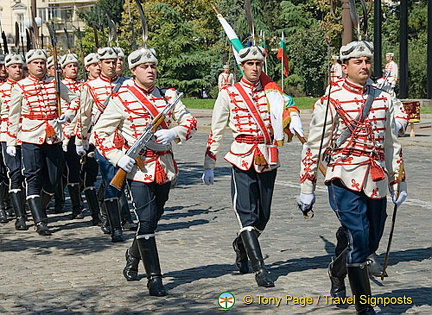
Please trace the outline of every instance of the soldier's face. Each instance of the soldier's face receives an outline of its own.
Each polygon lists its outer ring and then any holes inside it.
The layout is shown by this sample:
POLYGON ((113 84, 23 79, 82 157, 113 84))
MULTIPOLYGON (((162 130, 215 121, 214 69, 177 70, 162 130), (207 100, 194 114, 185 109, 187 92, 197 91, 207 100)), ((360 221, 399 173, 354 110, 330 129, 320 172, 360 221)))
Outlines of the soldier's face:
POLYGON ((124 65, 124 58, 122 57, 118 57, 117 59, 116 70, 116 74, 120 76, 121 74, 122 76, 124 65))
POLYGON ((87 66, 86 69, 88 71, 90 79, 91 78, 96 78, 100 76, 101 71, 100 67, 98 63, 94 63, 87 66))
POLYGON ((67 64, 63 69, 63 70, 65 77, 71 78, 73 79, 77 78, 78 74, 78 64, 74 62, 67 64))
POLYGON ((368 57, 360 57, 358 58, 353 58, 349 59, 347 63, 342 64, 342 69, 349 79, 353 82, 360 85, 364 85, 371 74, 371 59, 368 57))
POLYGON ((55 76, 55 68, 54 66, 50 66, 47 70, 48 75, 51 76, 55 76))
POLYGON ((6 69, 4 64, 0 64, 0 78, 3 78, 7 76, 7 74, 6 69))
POLYGON ((28 63, 28 69, 29 73, 33 75, 38 78, 42 78, 45 76, 46 72, 46 61, 42 59, 36 59, 28 63))
POLYGON ((146 89, 148 89, 154 86, 157 76, 157 68, 156 64, 152 63, 145 63, 139 65, 132 69, 131 70, 134 76, 137 83, 146 89))
POLYGON ((259 60, 248 60, 241 64, 241 68, 244 73, 244 78, 251 82, 257 82, 261 74, 263 65, 263 62, 259 60))
POLYGON ((7 67, 6 70, 10 79, 17 81, 23 77, 23 68, 22 64, 12 64, 7 67))
POLYGON ((114 77, 116 74, 116 70, 117 58, 113 59, 107 59, 101 60, 99 61, 99 65, 101 69, 101 73, 106 76, 110 78, 114 77))

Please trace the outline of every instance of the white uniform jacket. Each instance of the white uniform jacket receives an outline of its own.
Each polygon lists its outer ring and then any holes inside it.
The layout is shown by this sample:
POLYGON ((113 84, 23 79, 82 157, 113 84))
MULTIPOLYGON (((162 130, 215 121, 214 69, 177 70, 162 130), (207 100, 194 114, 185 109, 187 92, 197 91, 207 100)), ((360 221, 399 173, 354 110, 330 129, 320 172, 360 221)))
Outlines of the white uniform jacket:
MULTIPOLYGON (((214 169, 216 162, 216 157, 223 139, 224 130, 228 122, 234 138, 230 151, 225 156, 225 160, 242 170, 248 170, 253 166, 258 173, 269 171, 279 167, 279 163, 272 165, 268 163, 264 165, 258 165, 254 163, 254 159, 255 155, 262 155, 267 163, 269 160, 267 144, 273 144, 273 142, 265 144, 264 135, 251 114, 244 99, 243 99, 235 85, 229 87, 223 88, 219 93, 213 109, 211 132, 208 139, 207 147, 204 164, 204 169, 214 169)), ((273 139, 273 131, 270 120, 269 107, 265 93, 260 82, 253 84, 243 78, 239 83, 243 88, 246 93, 250 96, 264 123, 265 128, 273 139)))
MULTIPOLYGON (((15 146, 17 143, 17 134, 22 142, 37 144, 42 144, 45 142, 49 144, 53 144, 61 142, 63 138, 62 126, 57 121, 58 116, 56 96, 55 81, 53 77, 46 77, 39 79, 30 74, 29 76, 17 82, 13 87, 11 93, 9 120, 9 132, 11 136, 7 140, 7 146, 15 146), (20 129, 20 120, 22 120, 20 129)), ((79 95, 69 90, 64 84, 60 82, 60 97, 70 105, 64 113, 71 120, 73 119, 79 106, 79 95)))
MULTIPOLYGON (((119 160, 141 135, 146 127, 154 118, 148 109, 150 107, 146 102, 150 102, 159 113, 166 107, 167 102, 173 102, 177 97, 178 93, 175 89, 161 90, 156 87, 148 93, 136 85, 132 85, 133 91, 129 88, 130 82, 123 85, 117 94, 111 98, 107 107, 94 127, 92 134, 92 141, 100 153, 116 166, 119 160), (124 138, 124 146, 121 148, 117 148, 113 135, 117 129, 124 138)), ((177 167, 171 151, 161 152, 157 152, 150 150, 142 150, 141 159, 144 163, 144 168, 140 170, 136 164, 130 173, 128 173, 127 178, 136 181, 148 183, 155 181, 160 184, 174 180, 177 175, 177 167)), ((166 127, 171 128, 173 121, 178 124, 172 128, 177 133, 176 142, 182 142, 191 138, 192 134, 196 131, 197 121, 188 111, 182 102, 179 101, 165 119, 166 127)))
POLYGON ((122 83, 128 78, 120 77, 109 78, 101 74, 98 78, 85 82, 81 90, 81 106, 79 112, 79 116, 76 128, 76 137, 75 141, 76 145, 82 145, 83 141, 89 140, 90 136, 89 132, 94 123, 96 123, 99 118, 104 111, 107 104, 103 105, 107 98, 112 96, 114 88, 119 82, 122 83))
POLYGON ((388 80, 391 84, 394 88, 395 87, 397 82, 398 76, 398 66, 395 61, 392 60, 385 65, 385 72, 389 74, 388 76, 388 80))
MULTIPOLYGON (((76 135, 75 129, 77 121, 79 115, 75 115, 75 117, 71 123, 66 122, 63 126, 63 130, 64 138, 63 143, 64 145, 68 143, 71 137, 76 135)), ((79 80, 66 77, 66 78, 62 80, 62 83, 71 90, 71 91, 79 94, 82 86, 83 84, 84 83, 79 80)), ((62 113, 68 109, 69 105, 66 101, 62 100, 62 113)), ((79 109, 80 108, 76 108, 76 112, 78 113, 79 109)))
POLYGON ((10 103, 11 91, 12 87, 19 81, 14 81, 9 78, 8 79, 5 83, 4 83, 0 85, 0 104, 1 108, 0 111, 1 121, 1 125, 0 142, 7 142, 7 138, 11 136, 10 135, 8 131, 9 120, 8 115, 9 117, 9 107, 10 103))
MULTIPOLYGON (((391 112, 392 102, 391 96, 387 93, 371 86, 372 81, 368 80, 365 87, 353 83, 345 79, 331 89, 328 116, 326 122, 322 153, 321 157, 326 158, 328 162, 325 180, 340 179, 347 188, 354 191, 363 191, 368 197, 376 199, 385 197, 389 188, 397 182, 397 177, 400 166, 403 162, 401 146, 395 133, 394 118, 391 112), (335 142, 347 127, 348 122, 355 120, 360 115, 364 104, 368 96, 369 90, 375 96, 369 112, 365 119, 354 131, 338 148, 333 147, 335 142)), ((300 179, 302 193, 311 193, 315 190, 317 160, 318 156, 328 96, 324 96, 315 103, 308 140, 303 146, 300 179)))
POLYGON ((333 63, 330 69, 331 75, 331 81, 334 82, 341 79, 343 75, 342 67, 341 64, 337 63, 334 64, 333 63))

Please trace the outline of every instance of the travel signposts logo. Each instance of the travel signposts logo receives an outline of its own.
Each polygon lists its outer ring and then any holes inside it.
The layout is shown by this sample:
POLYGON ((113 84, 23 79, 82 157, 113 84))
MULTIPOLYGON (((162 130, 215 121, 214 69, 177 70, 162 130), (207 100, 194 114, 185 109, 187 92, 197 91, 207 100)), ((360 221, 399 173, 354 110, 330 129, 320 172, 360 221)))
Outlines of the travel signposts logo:
POLYGON ((229 309, 233 307, 235 303, 235 297, 232 293, 228 292, 224 292, 220 294, 218 298, 218 302, 219 306, 223 309, 229 309))

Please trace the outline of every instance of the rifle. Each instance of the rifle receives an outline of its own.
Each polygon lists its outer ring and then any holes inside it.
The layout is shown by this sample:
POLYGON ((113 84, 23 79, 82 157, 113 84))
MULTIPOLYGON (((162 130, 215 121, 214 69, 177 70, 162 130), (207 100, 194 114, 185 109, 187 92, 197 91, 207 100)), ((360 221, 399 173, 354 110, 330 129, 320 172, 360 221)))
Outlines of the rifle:
POLYGON ((61 107, 60 92, 60 71, 58 62, 57 47, 57 39, 55 33, 54 27, 54 23, 52 21, 51 24, 47 24, 47 26, 49 33, 51 41, 52 47, 53 58, 55 70, 55 78, 56 96, 57 108, 58 116, 60 117, 62 113, 61 107))
MULTIPOLYGON (((137 166, 141 169, 145 166, 139 156, 141 151, 148 149, 151 142, 153 145, 158 144, 151 141, 154 135, 154 134, 158 128, 162 123, 166 117, 166 116, 171 110, 180 100, 184 93, 180 93, 175 100, 171 103, 167 103, 166 107, 148 124, 141 135, 128 151, 126 153, 128 157, 135 159, 137 166)), ((121 190, 127 175, 126 171, 120 168, 119 168, 114 177, 109 184, 119 190, 121 190)), ((167 145, 166 147, 168 151, 171 146, 167 145)))
POLYGON ((9 54, 9 52, 7 40, 6 36, 4 31, 2 31, 2 34, 1 34, 3 42, 4 49, 4 53, 7 54, 9 54))

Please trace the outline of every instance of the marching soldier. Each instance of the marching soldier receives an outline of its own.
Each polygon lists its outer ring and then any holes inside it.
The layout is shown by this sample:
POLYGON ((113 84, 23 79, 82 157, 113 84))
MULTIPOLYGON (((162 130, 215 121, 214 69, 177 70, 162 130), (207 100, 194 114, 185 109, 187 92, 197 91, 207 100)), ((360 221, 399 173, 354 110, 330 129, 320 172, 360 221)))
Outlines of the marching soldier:
MULTIPOLYGON (((66 165, 66 180, 72 206, 72 212, 71 219, 83 219, 84 217, 80 193, 80 171, 81 167, 80 162, 80 156, 77 154, 75 146, 75 124, 73 123, 64 123, 63 128, 64 137, 63 144, 63 148, 66 165)), ((78 78, 78 58, 76 54, 68 53, 60 58, 60 66, 65 77, 61 82, 73 92, 79 94, 83 83, 78 78)), ((95 223, 98 224, 98 213, 92 213, 92 217, 96 220, 95 223)), ((66 110, 68 108, 68 104, 62 101, 62 110, 66 110)))
POLYGON ((314 193, 317 177, 318 156, 323 156, 328 163, 325 182, 328 187, 329 201, 341 224, 348 243, 346 248, 338 242, 336 249, 339 255, 329 266, 329 274, 332 286, 330 292, 333 297, 345 297, 346 293, 344 279, 347 273, 355 300, 357 314, 375 314, 373 309, 368 303, 361 304, 360 296, 371 296, 367 262, 368 256, 376 251, 383 233, 386 216, 386 194, 389 189, 395 204, 400 205, 405 199, 407 195, 404 177, 400 183, 397 176, 403 162, 401 146, 395 133, 394 118, 390 111, 392 99, 388 93, 374 87, 370 79, 373 44, 365 41, 350 42, 339 50, 343 71, 346 76, 338 85, 329 89, 330 92, 315 103, 308 141, 303 146, 300 177, 301 189, 300 199, 302 211, 308 211, 316 200, 314 193), (399 198, 396 192, 400 186, 399 198), (328 109, 328 116, 326 121, 325 114, 328 109))
MULTIPOLYGON (((266 92, 260 79, 262 71, 265 53, 262 47, 253 46, 240 50, 241 66, 244 74, 240 82, 224 88, 220 91, 214 106, 211 131, 208 141, 204 164, 203 182, 208 185, 213 184, 216 159, 223 137, 223 133, 228 121, 234 137, 230 152, 226 154, 225 159, 232 164, 232 171, 231 194, 234 209, 239 220, 240 227, 239 236, 234 239, 233 246, 237 255, 236 264, 241 273, 249 273, 248 256, 251 261, 257 284, 264 287, 273 287, 274 283, 265 266, 258 238, 264 230, 270 218, 272 198, 277 169, 279 165, 275 134, 276 125, 272 123, 270 112, 274 109, 268 105, 266 92)), ((291 128, 295 128, 301 133, 301 123, 297 109, 288 110, 291 120, 291 128)))
POLYGON ((0 54, 0 85, 6 81, 8 77, 8 75, 6 71, 5 63, 5 59, 6 55, 4 54, 0 54))
POLYGON ((63 136, 61 125, 73 118, 79 103, 79 95, 72 92, 60 82, 60 97, 70 104, 68 110, 59 117, 56 95, 56 86, 54 78, 46 76, 46 66, 47 56, 44 49, 32 49, 27 52, 26 57, 29 72, 29 76, 21 80, 13 86, 11 93, 9 120, 9 136, 7 140, 7 155, 16 156, 18 141, 21 141, 23 172, 27 186, 27 200, 33 216, 37 233, 44 236, 52 234, 47 225, 47 216, 43 210, 49 201, 62 174, 63 153, 61 143, 63 136))
POLYGON ((223 87, 229 86, 232 86, 234 83, 234 78, 232 73, 229 73, 229 67, 228 65, 224 65, 223 70, 223 72, 219 74, 218 81, 218 86, 220 91, 223 87))
POLYGON ((56 70, 54 66, 54 58, 53 56, 49 56, 47 60, 47 75, 53 77, 55 77, 55 72, 56 70))
MULTIPOLYGON (((2 147, 2 151, 1 153, 3 157, 1 164, 4 162, 7 169, 7 174, 9 178, 9 194, 16 219, 15 226, 16 230, 27 230, 25 207, 24 209, 23 181, 21 161, 21 146, 17 145, 16 153, 15 157, 10 156, 6 153, 8 132, 8 125, 9 105, 12 87, 23 77, 23 67, 24 61, 22 56, 18 54, 8 54, 5 59, 5 67, 8 74, 8 78, 6 82, 0 86, 1 123, 1 129, 0 140, 2 147)), ((2 179, 0 191, 0 222, 5 223, 8 221, 5 213, 5 208, 4 201, 5 191, 8 187, 2 179)))
POLYGON ((339 57, 336 55, 332 55, 333 63, 330 69, 331 82, 334 82, 339 80, 343 77, 342 68, 338 61, 339 57))
MULTIPOLYGON (((124 270, 124 275, 128 281, 137 280, 138 266, 140 257, 143 261, 148 280, 149 294, 153 296, 166 296, 166 291, 162 283, 162 276, 155 238, 155 233, 159 219, 163 213, 165 203, 168 199, 171 183, 177 178, 177 169, 170 146, 167 151, 153 151, 147 148, 139 157, 145 166, 140 169, 135 164, 135 160, 126 155, 124 149, 117 147, 114 141, 114 134, 118 128, 125 140, 125 149, 129 148, 141 135, 146 127, 160 111, 164 109, 168 102, 172 102, 179 96, 175 89, 161 89, 155 85, 158 61, 154 50, 143 48, 131 53, 128 58, 129 67, 134 75, 133 83, 124 84, 117 94, 111 99, 103 115, 95 126, 93 135, 96 146, 100 153, 108 159, 112 164, 125 170, 136 214, 139 220, 139 228, 132 244, 126 253, 127 264, 124 270)), ((155 135, 162 144, 168 145, 174 140, 179 143, 188 140, 196 129, 196 121, 181 102, 177 102, 155 135), (172 121, 178 122, 178 126, 170 127, 172 121)))
MULTIPOLYGON (((77 137, 75 141, 77 153, 82 156, 89 148, 89 133, 92 127, 99 119, 108 104, 109 100, 118 90, 126 78, 116 76, 117 54, 113 48, 108 47, 98 49, 98 61, 101 71, 99 77, 84 84, 81 93, 81 100, 80 115, 77 126, 77 137)), ((119 208, 119 198, 122 193, 110 186, 109 183, 115 174, 114 166, 97 150, 94 150, 94 156, 99 165, 100 170, 105 187, 104 205, 106 208, 111 229, 111 238, 112 242, 122 242, 124 241, 119 208)), ((117 147, 121 148, 123 144, 121 136, 115 132, 114 139, 117 147)))
POLYGON ((95 53, 90 53, 84 58, 84 62, 85 68, 88 74, 88 81, 95 79, 99 76, 101 71, 100 68, 98 61, 99 61, 98 55, 95 53))
POLYGON ((123 76, 124 65, 125 61, 125 53, 123 48, 119 47, 114 47, 114 49, 118 55, 116 67, 116 75, 120 77, 123 76))
POLYGON ((395 87, 398 79, 398 66, 394 60, 393 61, 394 55, 394 53, 389 53, 386 53, 386 60, 387 62, 385 66, 385 72, 387 76, 388 74, 388 80, 390 84, 391 84, 393 88, 395 87))

